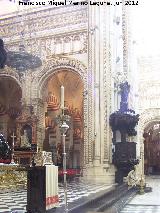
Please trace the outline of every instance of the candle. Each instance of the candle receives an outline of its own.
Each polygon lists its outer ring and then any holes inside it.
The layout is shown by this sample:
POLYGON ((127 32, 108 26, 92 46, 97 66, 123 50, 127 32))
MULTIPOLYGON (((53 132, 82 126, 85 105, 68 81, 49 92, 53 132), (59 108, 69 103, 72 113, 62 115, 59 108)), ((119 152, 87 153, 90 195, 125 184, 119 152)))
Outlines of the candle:
POLYGON ((64 86, 61 86, 61 109, 64 109, 64 86))

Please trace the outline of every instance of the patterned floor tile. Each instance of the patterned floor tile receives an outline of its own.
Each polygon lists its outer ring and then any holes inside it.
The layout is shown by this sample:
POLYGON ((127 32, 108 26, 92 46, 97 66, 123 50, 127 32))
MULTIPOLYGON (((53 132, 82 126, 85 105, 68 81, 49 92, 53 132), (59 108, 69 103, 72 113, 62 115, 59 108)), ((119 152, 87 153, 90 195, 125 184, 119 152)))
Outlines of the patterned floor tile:
POLYGON ((155 206, 139 205, 133 205, 127 204, 129 205, 126 205, 122 211, 119 213, 160 213, 160 206, 155 206))
MULTIPOLYGON (((15 192, 1 193, 0 196, 0 213, 25 213, 27 201, 27 191, 25 190, 22 190, 15 192)), ((67 193, 68 203, 72 203, 73 202, 80 198, 85 197, 89 195, 103 190, 109 188, 109 186, 100 184, 88 184, 80 182, 69 182, 67 186, 67 193)), ((60 205, 61 207, 64 203, 64 192, 63 185, 61 182, 59 185, 59 197, 60 205)))

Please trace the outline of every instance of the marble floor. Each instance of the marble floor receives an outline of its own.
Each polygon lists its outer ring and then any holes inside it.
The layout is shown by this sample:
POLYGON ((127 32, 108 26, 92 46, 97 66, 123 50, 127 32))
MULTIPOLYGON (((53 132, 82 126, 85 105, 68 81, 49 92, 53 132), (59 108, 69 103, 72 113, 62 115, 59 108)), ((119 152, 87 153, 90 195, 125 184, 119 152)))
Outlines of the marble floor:
MULTIPOLYGON (((0 213, 24 213, 26 208, 27 198, 27 194, 26 190, 18 190, 20 191, 4 193, 0 193, 0 213)), ((68 182, 67 193, 68 203, 71 203, 83 197, 86 197, 92 194, 94 194, 103 190, 110 188, 111 187, 106 184, 98 184, 78 182, 70 182, 69 184, 68 182)), ((61 207, 64 203, 64 191, 63 184, 59 184, 59 199, 60 203, 59 206, 61 207)))
MULTIPOLYGON (((152 187, 152 192, 149 192, 142 195, 137 194, 123 209, 120 213, 160 213, 160 176, 151 176, 147 177, 147 185, 152 187)), ((24 213, 26 208, 26 199, 27 195, 26 190, 20 190, 20 191, 4 193, 0 193, 0 213, 24 213)), ((109 186, 107 185, 86 183, 80 182, 71 182, 69 183, 68 184, 68 203, 72 203, 77 200, 83 197, 87 197, 88 196, 109 188, 109 186)), ((64 197, 63 184, 59 184, 59 192, 60 208, 64 203, 64 197)))
POLYGON ((149 192, 142 195, 137 194, 123 209, 121 212, 122 213, 160 213, 160 176, 147 176, 146 179, 147 186, 152 187, 152 192, 149 192))

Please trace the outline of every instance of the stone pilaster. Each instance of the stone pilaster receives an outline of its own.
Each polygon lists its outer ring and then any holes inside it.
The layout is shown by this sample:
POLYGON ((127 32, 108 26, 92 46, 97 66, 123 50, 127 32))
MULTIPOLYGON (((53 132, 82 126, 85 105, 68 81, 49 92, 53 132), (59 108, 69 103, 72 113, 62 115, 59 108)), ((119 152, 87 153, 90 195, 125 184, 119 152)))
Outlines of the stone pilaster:
POLYGON ((109 123, 109 118, 111 111, 111 102, 112 104, 111 97, 111 56, 110 37, 110 24, 114 24, 110 21, 111 18, 109 6, 108 8, 107 6, 103 8, 103 53, 103 91, 103 97, 104 101, 102 110, 101 114, 101 118, 103 118, 103 122, 104 126, 102 129, 104 131, 100 133, 103 135, 103 149, 101 150, 104 150, 103 155, 103 163, 106 164, 107 164, 109 160, 111 137, 111 133, 109 123))
POLYGON ((83 151, 83 164, 85 168, 85 165, 89 163, 88 156, 88 89, 87 84, 84 89, 83 96, 84 100, 83 98, 84 102, 84 136, 83 151))
POLYGON ((38 118, 37 129, 37 144, 39 149, 42 150, 43 150, 43 143, 45 135, 45 123, 44 125, 45 120, 44 105, 43 101, 41 101, 43 100, 39 98, 35 98, 31 100, 32 102, 33 109, 34 113, 37 117, 38 118))
POLYGON ((101 70, 100 63, 100 38, 100 34, 102 26, 101 27, 100 20, 101 8, 99 7, 93 7, 94 11, 94 22, 92 28, 94 29, 92 29, 94 37, 94 59, 93 57, 94 63, 93 70, 94 68, 94 86, 93 90, 94 96, 94 165, 98 165, 100 162, 100 154, 101 146, 100 148, 101 142, 100 137, 101 139, 100 125, 100 76, 101 70))
POLYGON ((27 72, 27 71, 22 74, 21 75, 22 92, 22 100, 24 104, 30 105, 31 103, 31 99, 32 93, 31 95, 32 91, 32 77, 31 72, 27 72))
POLYGON ((95 7, 88 6, 88 132, 89 130, 88 139, 88 162, 90 165, 93 161, 93 152, 94 134, 94 66, 95 54, 94 50, 95 40, 95 36, 94 31, 95 31, 94 27, 95 27, 94 19, 95 11, 95 7))
POLYGON ((128 80, 129 68, 129 56, 128 58, 129 54, 129 27, 128 22, 129 14, 129 10, 128 12, 129 8, 127 6, 126 8, 125 1, 121 1, 123 2, 122 7, 122 30, 123 46, 123 69, 124 75, 126 79, 127 80, 128 80))

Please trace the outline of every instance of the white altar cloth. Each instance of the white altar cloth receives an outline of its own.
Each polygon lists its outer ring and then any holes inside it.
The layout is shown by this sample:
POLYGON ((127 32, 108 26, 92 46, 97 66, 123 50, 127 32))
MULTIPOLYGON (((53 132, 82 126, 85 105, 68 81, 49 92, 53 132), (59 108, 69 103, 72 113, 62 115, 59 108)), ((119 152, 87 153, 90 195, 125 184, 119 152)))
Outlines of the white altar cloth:
POLYGON ((58 167, 54 165, 46 165, 46 210, 53 209, 51 208, 58 207, 59 205, 58 188, 58 167))

